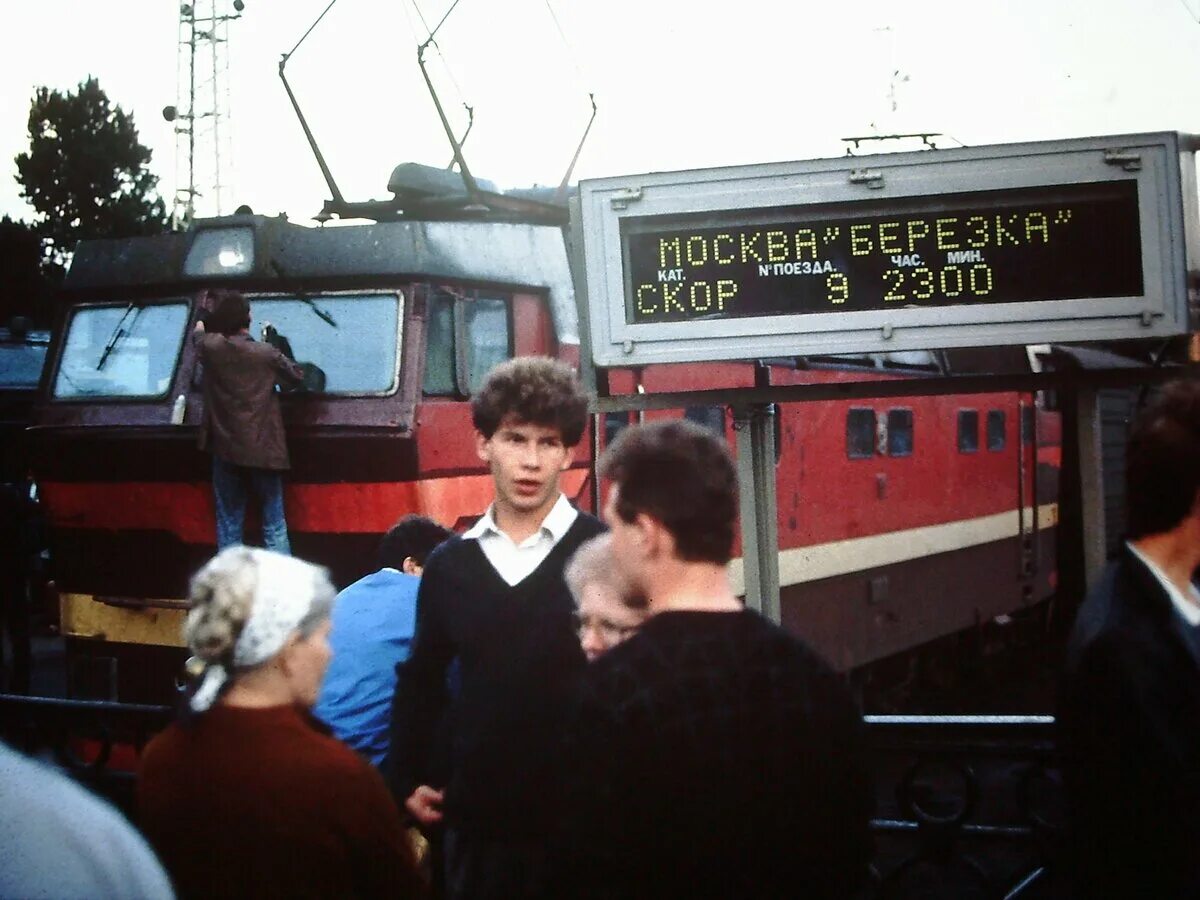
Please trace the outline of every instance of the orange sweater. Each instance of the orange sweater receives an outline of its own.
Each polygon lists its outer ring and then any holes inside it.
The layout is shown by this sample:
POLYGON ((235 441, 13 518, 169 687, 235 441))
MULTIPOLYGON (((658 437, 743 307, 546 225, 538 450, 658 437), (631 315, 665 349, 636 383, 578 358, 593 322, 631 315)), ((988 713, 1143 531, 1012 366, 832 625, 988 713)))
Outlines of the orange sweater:
POLYGON ((290 706, 256 709, 217 706, 186 726, 174 723, 149 743, 143 755, 137 793, 140 824, 174 882, 179 897, 413 897, 419 893, 411 855, 394 802, 376 770, 331 736, 306 712, 290 706))

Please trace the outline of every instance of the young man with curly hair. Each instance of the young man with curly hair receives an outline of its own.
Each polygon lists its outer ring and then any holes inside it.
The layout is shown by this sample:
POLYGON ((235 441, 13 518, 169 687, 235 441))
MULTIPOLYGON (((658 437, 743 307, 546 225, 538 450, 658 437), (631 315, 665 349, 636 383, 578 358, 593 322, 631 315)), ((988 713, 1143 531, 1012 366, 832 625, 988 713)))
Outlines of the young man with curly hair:
POLYGON ((574 631, 574 604, 562 577, 565 563, 580 545, 604 529, 596 518, 573 508, 558 486, 587 423, 587 403, 571 367, 544 357, 521 357, 494 367, 472 402, 477 453, 490 469, 495 493, 493 503, 474 527, 441 545, 427 560, 417 599, 416 631, 411 659, 401 667, 393 710, 390 766, 393 789, 422 827, 445 825, 446 892, 449 897, 518 898, 543 893, 549 832, 555 819, 553 770, 561 762, 558 747, 570 686, 586 663, 574 631), (444 720, 449 723, 449 771, 446 780, 438 779, 437 736, 444 720), (450 699, 446 679, 453 661, 457 666, 455 697, 450 699))

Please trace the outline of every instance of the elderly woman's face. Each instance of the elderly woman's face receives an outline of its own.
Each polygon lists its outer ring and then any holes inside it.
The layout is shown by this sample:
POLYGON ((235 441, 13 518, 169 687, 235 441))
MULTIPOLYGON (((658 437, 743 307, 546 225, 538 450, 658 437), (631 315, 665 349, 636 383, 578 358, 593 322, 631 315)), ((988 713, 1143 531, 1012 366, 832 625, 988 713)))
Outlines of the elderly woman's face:
POLYGON ((609 585, 599 582, 591 582, 584 587, 578 600, 578 633, 582 648, 589 661, 594 660, 636 632, 646 617, 643 611, 628 608, 621 601, 619 594, 609 585))
POLYGON ((317 628, 306 637, 297 637, 286 650, 286 673, 294 702, 310 708, 316 703, 324 676, 332 657, 332 650, 328 640, 332 623, 327 617, 317 628))

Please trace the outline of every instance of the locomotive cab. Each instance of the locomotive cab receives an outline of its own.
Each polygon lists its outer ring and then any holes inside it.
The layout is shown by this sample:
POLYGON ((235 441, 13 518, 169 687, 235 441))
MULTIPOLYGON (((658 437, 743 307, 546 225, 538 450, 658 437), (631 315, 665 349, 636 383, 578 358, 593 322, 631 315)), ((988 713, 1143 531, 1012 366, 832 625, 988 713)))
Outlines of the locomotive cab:
MULTIPOLYGON (((253 338, 269 326, 310 374, 302 388, 281 394, 292 467, 285 477, 285 502, 293 553, 328 567, 340 587, 372 570, 377 538, 405 513, 422 513, 453 527, 480 513, 490 498, 487 472, 474 454, 468 398, 490 366, 515 354, 548 354, 578 360, 575 309, 560 229, 548 226, 465 222, 391 222, 357 226, 310 228, 262 216, 242 215, 198 222, 189 233, 80 243, 66 280, 69 308, 54 344, 35 417, 35 467, 53 536, 63 632, 68 641, 69 679, 75 694, 149 703, 166 699, 183 654, 180 637, 189 577, 216 549, 209 456, 197 450, 197 428, 203 415, 202 368, 190 335, 203 310, 203 291, 223 286, 243 291, 251 304, 253 338)), ((580 489, 586 469, 567 473, 566 490, 580 489)), ((252 503, 246 542, 258 541, 252 503)))

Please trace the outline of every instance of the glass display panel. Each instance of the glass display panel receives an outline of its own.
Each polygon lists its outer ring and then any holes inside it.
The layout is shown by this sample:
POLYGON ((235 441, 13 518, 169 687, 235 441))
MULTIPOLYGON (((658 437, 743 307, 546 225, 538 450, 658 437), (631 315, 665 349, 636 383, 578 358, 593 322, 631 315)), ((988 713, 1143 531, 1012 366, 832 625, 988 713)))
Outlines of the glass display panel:
POLYGON ((627 272, 626 323, 635 324, 781 315, 1135 296, 1144 293, 1137 182, 1126 180, 950 194, 937 197, 729 211, 681 216, 632 217, 622 220, 627 272))

